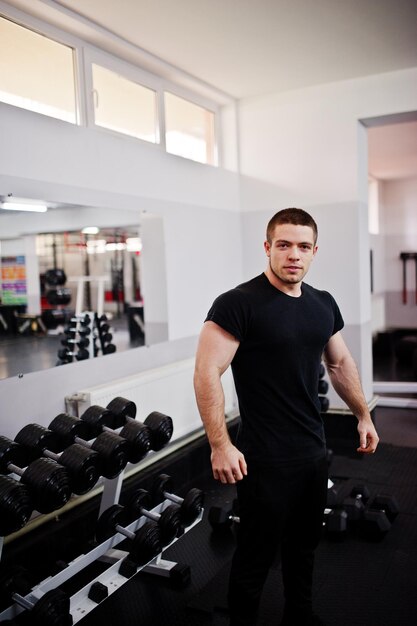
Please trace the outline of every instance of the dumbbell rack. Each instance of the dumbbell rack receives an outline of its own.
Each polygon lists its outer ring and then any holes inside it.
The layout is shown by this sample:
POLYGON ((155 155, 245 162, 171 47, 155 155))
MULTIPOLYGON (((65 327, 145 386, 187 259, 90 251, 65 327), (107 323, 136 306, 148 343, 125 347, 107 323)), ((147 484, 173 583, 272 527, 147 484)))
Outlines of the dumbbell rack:
MULTIPOLYGON (((91 587, 96 583, 100 583, 107 588, 108 597, 122 586, 134 575, 141 570, 162 576, 169 576, 169 573, 178 563, 162 559, 162 552, 145 565, 136 567, 127 574, 121 574, 119 570, 129 552, 114 549, 118 544, 127 539, 124 535, 117 533, 88 552, 79 556, 69 563, 67 567, 55 575, 47 578, 36 586, 24 598, 30 602, 35 603, 49 590, 57 588, 79 573, 89 565, 98 560, 111 563, 109 567, 93 579, 86 585, 70 597, 70 611, 74 624, 78 622, 98 606, 97 602, 89 598, 91 587)), ((19 605, 15 603, 0 613, 0 621, 17 617, 24 609, 19 605)), ((130 531, 135 532, 147 521, 147 517, 141 516, 125 528, 130 531)), ((172 504, 168 499, 151 509, 153 513, 161 514, 165 507, 172 504)), ((203 509, 196 520, 184 529, 184 535, 202 520, 203 514, 203 509)), ((164 547, 163 551, 175 543, 180 538, 176 538, 169 545, 164 547)))
POLYGON ((60 351, 58 351, 58 355, 64 363, 67 362, 72 362, 77 359, 76 355, 80 350, 77 346, 77 340, 79 341, 83 335, 83 331, 91 333, 85 337, 88 339, 88 346, 82 349, 87 351, 83 358, 94 358, 94 343, 93 339, 94 321, 94 312, 90 311, 85 311, 76 315, 71 320, 65 332, 68 336, 68 340, 72 342, 72 348, 73 354, 69 358, 69 360, 63 356, 60 356, 60 351))

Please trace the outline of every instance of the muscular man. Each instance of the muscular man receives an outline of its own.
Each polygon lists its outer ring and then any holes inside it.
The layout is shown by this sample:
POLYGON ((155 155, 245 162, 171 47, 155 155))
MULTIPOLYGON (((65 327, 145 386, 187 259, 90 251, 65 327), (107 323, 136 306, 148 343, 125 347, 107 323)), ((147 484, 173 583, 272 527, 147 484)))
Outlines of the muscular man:
POLYGON ((323 624, 312 608, 312 584, 314 553, 321 535, 328 480, 325 439, 318 395, 319 367, 323 358, 333 387, 358 419, 359 454, 374 453, 379 441, 363 393, 356 366, 340 332, 344 323, 336 302, 328 292, 318 290, 302 282, 317 251, 317 226, 313 218, 302 209, 290 208, 278 212, 269 222, 264 246, 268 262, 266 272, 219 296, 213 303, 202 329, 197 350, 194 383, 198 406, 210 445, 213 476, 223 483, 236 484, 240 515, 236 550, 233 558, 228 591, 230 626, 255 626, 262 589, 271 565, 280 549, 285 602, 282 626, 306 626, 323 624), (236 447, 230 440, 225 422, 224 401, 221 377, 231 364, 241 417, 241 427, 236 447))

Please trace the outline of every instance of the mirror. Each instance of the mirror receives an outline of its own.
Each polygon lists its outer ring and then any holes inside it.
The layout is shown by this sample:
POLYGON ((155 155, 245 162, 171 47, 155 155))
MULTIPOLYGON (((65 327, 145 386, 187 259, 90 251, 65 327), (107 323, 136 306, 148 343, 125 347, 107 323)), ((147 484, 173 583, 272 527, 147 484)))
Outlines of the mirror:
MULTIPOLYGON (((152 308, 161 308, 155 301, 155 289, 149 290, 150 318, 145 333, 143 298, 143 280, 146 273, 148 282, 154 283, 150 266, 155 265, 150 251, 148 263, 143 261, 142 244, 142 226, 138 222, 144 222, 145 240, 152 239, 152 249, 158 246, 158 227, 162 234, 162 218, 142 214, 138 211, 117 211, 48 203, 52 208, 46 213, 22 213, 0 210, 0 254, 2 262, 0 317, 0 379, 41 370, 63 364, 67 367, 74 361, 131 349, 167 340, 167 324, 152 325, 152 308), (82 334, 70 334, 69 326, 80 328, 79 316, 87 310, 99 317, 105 333, 98 334, 99 324, 93 324, 94 345, 82 334), (97 231, 81 232, 87 226, 97 227, 97 231), (76 346, 67 342, 72 338, 76 346), (114 226, 116 216, 118 225, 114 226)), ((159 280, 160 290, 165 291, 165 282, 159 280)))

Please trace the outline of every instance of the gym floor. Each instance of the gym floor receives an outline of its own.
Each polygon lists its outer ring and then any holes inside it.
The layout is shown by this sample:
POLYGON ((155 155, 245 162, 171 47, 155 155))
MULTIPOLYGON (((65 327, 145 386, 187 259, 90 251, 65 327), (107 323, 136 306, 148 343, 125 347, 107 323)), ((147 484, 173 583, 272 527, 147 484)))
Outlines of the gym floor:
MULTIPOLYGON (((62 326, 55 331, 49 331, 46 335, 42 333, 32 334, 10 334, 0 333, 0 379, 11 377, 51 368, 56 366, 58 359, 58 350, 63 347, 61 341, 65 337, 62 326)), ((142 345, 143 341, 136 339, 132 341, 129 334, 127 316, 114 317, 109 323, 113 337, 112 341, 116 346, 118 352, 142 345)))

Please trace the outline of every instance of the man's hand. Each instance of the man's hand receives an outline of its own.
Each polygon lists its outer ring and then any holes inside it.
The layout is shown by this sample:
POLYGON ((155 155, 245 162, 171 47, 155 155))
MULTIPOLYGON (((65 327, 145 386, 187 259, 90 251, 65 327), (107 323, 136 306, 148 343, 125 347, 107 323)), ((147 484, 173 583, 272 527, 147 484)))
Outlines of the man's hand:
POLYGON ((244 456, 231 442, 228 445, 216 448, 212 448, 211 461, 214 478, 225 484, 234 484, 238 481, 242 480, 247 473, 247 468, 244 456))
POLYGON ((360 420, 359 420, 357 429, 359 434, 360 442, 360 446, 356 451, 360 453, 370 454, 374 453, 377 447, 379 440, 377 433, 371 418, 365 418, 360 420))

